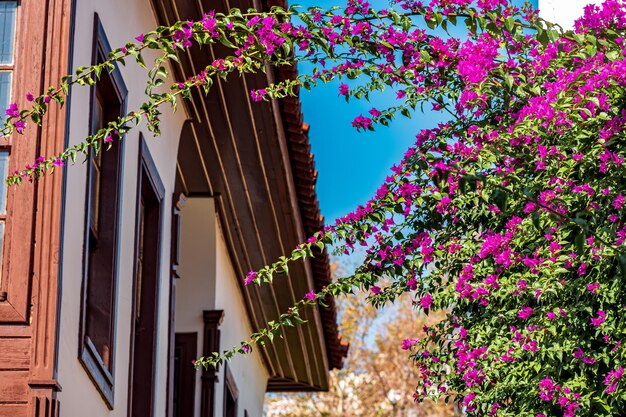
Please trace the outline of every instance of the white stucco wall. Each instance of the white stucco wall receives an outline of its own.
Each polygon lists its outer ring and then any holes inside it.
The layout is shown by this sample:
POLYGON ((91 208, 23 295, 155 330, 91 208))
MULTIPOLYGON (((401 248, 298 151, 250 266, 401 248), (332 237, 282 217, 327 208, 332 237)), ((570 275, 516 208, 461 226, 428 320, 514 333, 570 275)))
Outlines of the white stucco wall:
MULTIPOLYGON (((67 167, 66 199, 61 282, 62 288, 58 367, 58 378, 63 389, 59 396, 64 417, 104 416, 127 417, 127 404, 131 321, 133 261, 138 164, 139 132, 143 133, 165 188, 162 235, 160 305, 157 355, 155 416, 164 416, 166 404, 169 284, 169 270, 172 194, 174 186, 176 156, 181 128, 186 116, 181 106, 176 114, 164 106, 161 126, 163 135, 154 139, 144 125, 134 129, 126 135, 123 168, 120 251, 114 367, 115 390, 114 395, 114 409, 110 411, 78 360, 78 341, 81 293, 86 181, 86 165, 79 161, 76 165, 67 167)), ((94 12, 98 14, 112 48, 122 46, 139 34, 153 29, 157 24, 149 0, 77 0, 73 68, 91 63, 94 26, 94 12)), ((81 142, 89 134, 89 87, 77 87, 72 90, 70 117, 70 144, 81 142)), ((145 71, 130 62, 120 68, 122 76, 128 90, 127 111, 137 109, 144 99, 145 71)), ((146 63, 151 59, 146 55, 146 63)))
MULTIPOLYGON (((217 230, 217 276, 215 309, 224 309, 225 315, 222 327, 221 344, 221 350, 238 345, 243 340, 247 340, 250 334, 256 329, 251 328, 246 313, 244 301, 237 282, 243 278, 236 275, 229 258, 224 238, 218 223, 217 230)), ((229 366, 239 391, 238 408, 238 417, 244 417, 244 410, 248 411, 248 417, 261 417, 266 386, 269 375, 262 361, 259 351, 255 349, 252 353, 246 356, 235 357, 229 366)), ((224 367, 220 367, 220 380, 216 392, 216 398, 221 399, 224 395, 224 367)), ((215 416, 223 416, 222 401, 217 401, 216 405, 215 416)))
MULTIPOLYGON (((176 294, 176 332, 196 332, 199 336, 197 350, 200 354, 203 349, 203 310, 224 310, 224 319, 220 328, 221 333, 220 350, 232 347, 247 339, 252 332, 246 312, 243 298, 237 284, 238 277, 233 269, 216 213, 213 198, 188 198, 181 214, 181 236, 180 279, 177 283, 176 294)), ((255 351, 246 357, 237 357, 228 365, 239 391, 238 404, 238 416, 243 417, 246 410, 249 417, 261 417, 268 375, 259 353, 255 351)), ((224 366, 219 371, 215 394, 215 416, 223 416, 224 380, 224 366)), ((199 372, 196 376, 196 416, 199 416, 201 381, 199 372)))
POLYGON ((538 8, 539 8, 541 17, 551 22, 560 24, 565 29, 571 29, 575 20, 582 15, 584 6, 588 4, 600 4, 603 0, 539 0, 538 8))
MULTIPOLYGON (((202 338, 204 329, 203 310, 215 310, 216 252, 215 206, 213 198, 188 198, 185 203, 185 208, 181 211, 180 250, 179 269, 181 278, 177 280, 176 295, 175 329, 176 333, 197 333, 198 339, 196 350, 199 356, 203 351, 203 342, 202 338)), ((201 373, 197 372, 195 389, 195 416, 200 416, 201 373)))

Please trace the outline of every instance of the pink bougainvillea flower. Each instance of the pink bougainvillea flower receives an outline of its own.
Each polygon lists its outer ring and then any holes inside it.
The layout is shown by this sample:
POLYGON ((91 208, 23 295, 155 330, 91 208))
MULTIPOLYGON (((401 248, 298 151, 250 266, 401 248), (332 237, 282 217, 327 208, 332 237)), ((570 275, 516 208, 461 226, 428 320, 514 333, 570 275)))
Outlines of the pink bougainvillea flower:
POLYGON ((547 376, 543 379, 542 379, 538 385, 540 389, 540 393, 539 395, 540 399, 547 402, 551 402, 554 398, 554 393, 560 389, 553 380, 547 376))
POLYGON ((614 199, 612 203, 612 205, 615 209, 619 210, 623 207, 626 200, 624 196, 620 193, 614 199))
POLYGON ((376 108, 372 108, 369 110, 369 114, 373 117, 379 117, 382 113, 378 110, 376 108))
POLYGON ((621 380, 624 373, 624 368, 620 366, 616 369, 608 372, 608 373, 604 379, 603 382, 607 387, 604 392, 611 394, 616 391, 618 381, 621 380))
POLYGON ((407 281, 406 286, 413 291, 415 291, 417 288, 417 281, 415 278, 411 278, 411 279, 407 281))
POLYGON ((433 298, 431 294, 427 294, 419 300, 419 305, 424 309, 429 309, 431 306, 433 302, 433 298))
POLYGON ((26 124, 23 120, 18 120, 13 123, 15 129, 18 133, 22 134, 25 128, 26 124))
POLYGON ((472 412, 476 410, 476 406, 473 402, 476 397, 475 393, 470 392, 469 393, 465 395, 461 403, 461 404, 465 406, 468 412, 472 412))
POLYGON ((518 313, 518 317, 524 320, 526 320, 534 313, 534 309, 530 307, 526 306, 523 306, 518 313))
POLYGON ((257 102, 262 101, 266 94, 267 94, 267 90, 265 89, 261 89, 257 90, 252 90, 250 93, 252 100, 257 102))
POLYGON ((16 103, 12 103, 5 111, 5 115, 9 117, 18 117, 19 115, 19 111, 16 103))
POLYGON ((362 129, 366 130, 370 128, 372 125, 372 119, 369 118, 362 115, 358 115, 354 120, 353 119, 352 126, 358 129, 362 129))
POLYGON ((252 283, 256 280, 257 276, 257 272, 255 271, 250 271, 247 275, 244 280, 244 285, 248 285, 252 283))
POLYGON ((587 290, 594 294, 597 294, 597 290, 600 286, 601 285, 597 282, 595 282, 587 284, 587 290))
POLYGON ((418 343, 419 343, 420 339, 418 338, 413 338, 409 339, 404 339, 402 342, 402 346, 400 347, 404 350, 409 350, 410 348, 418 343))
POLYGON ((604 323, 606 319, 606 312, 602 310, 598 310, 597 313, 598 317, 595 318, 591 317, 590 321, 593 326, 598 327, 604 323))

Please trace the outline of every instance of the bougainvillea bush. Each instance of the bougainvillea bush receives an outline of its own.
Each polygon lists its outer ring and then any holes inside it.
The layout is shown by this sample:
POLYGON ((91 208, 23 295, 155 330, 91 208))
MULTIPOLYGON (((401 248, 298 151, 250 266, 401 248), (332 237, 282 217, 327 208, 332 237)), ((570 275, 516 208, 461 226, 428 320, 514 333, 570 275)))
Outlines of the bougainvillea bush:
POLYGON ((331 296, 350 293, 357 287, 369 292, 370 303, 381 307, 408 291, 423 312, 446 311, 445 319, 425 330, 425 337, 399 341, 422 376, 416 381, 415 400, 444 399, 459 402, 469 415, 527 416, 620 415, 626 407, 626 356, 622 341, 626 333, 626 180, 626 137, 623 131, 626 120, 626 6, 617 0, 587 7, 571 32, 541 20, 530 6, 519 9, 502 0, 401 0, 384 10, 375 10, 364 0, 349 0, 346 7, 328 10, 272 9, 267 13, 233 10, 227 14, 209 13, 200 20, 157 29, 114 51, 109 62, 81 69, 38 97, 29 96, 24 111, 13 105, 8 111, 4 133, 22 132, 31 123, 45 123, 46 107, 63 101, 70 85, 96 83, 101 71, 132 57, 144 67, 143 49, 162 51, 159 59, 148 68, 147 103, 59 155, 44 156, 7 179, 12 184, 34 179, 80 155, 106 148, 138 123, 145 123, 158 134, 159 106, 188 96, 191 88, 209 89, 215 76, 227 77, 304 60, 311 62, 315 71, 250 94, 254 100, 273 100, 333 79, 352 80, 337 91, 348 99, 369 99, 373 105, 368 114, 357 115, 352 124, 358 131, 387 125, 397 117, 409 117, 424 108, 447 113, 449 121, 415 133, 415 143, 399 161, 371 201, 310 238, 289 255, 245 278, 247 284, 268 285, 292 263, 331 246, 336 253, 349 255, 360 244, 368 252, 364 263, 351 275, 335 281, 319 293, 308 293, 286 313, 236 348, 198 361, 207 366, 249 351, 280 332, 283 327, 302 323, 298 312, 331 296), (233 54, 219 59, 198 74, 164 89, 169 62, 182 49, 221 41, 233 54), (378 93, 392 88, 398 100, 392 108, 375 108, 378 93))

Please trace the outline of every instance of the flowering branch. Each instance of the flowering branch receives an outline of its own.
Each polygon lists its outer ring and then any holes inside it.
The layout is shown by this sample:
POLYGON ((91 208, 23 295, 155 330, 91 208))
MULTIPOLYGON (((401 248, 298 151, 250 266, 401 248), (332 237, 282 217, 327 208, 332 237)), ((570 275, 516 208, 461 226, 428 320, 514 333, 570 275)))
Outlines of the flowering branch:
MULTIPOLYGON (((287 273, 290 265, 330 246, 336 255, 352 255, 356 246, 364 246, 366 260, 354 275, 335 281, 318 293, 309 293, 284 314, 237 347, 200 360, 197 364, 211 367, 273 339, 286 326, 302 324, 300 312, 330 296, 350 294, 356 287, 369 292, 368 301, 380 308, 408 291, 419 310, 447 312, 440 323, 425 330, 425 337, 406 339, 401 346, 409 351, 417 371, 415 399, 455 400, 472 416, 614 415, 626 407, 623 365, 626 359, 621 340, 626 332, 623 310, 626 284, 626 183, 626 129, 626 7, 618 0, 606 0, 602 6, 589 6, 572 32, 542 21, 531 7, 516 8, 504 0, 432 0, 426 7, 421 1, 399 0, 390 10, 375 10, 364 0, 349 0, 346 9, 297 11, 273 8, 269 13, 231 11, 227 14, 206 14, 201 20, 162 27, 115 53, 104 66, 84 67, 71 83, 95 84, 102 69, 111 70, 129 54, 143 67, 142 48, 162 51, 148 71, 147 100, 140 108, 110 124, 81 143, 51 158, 42 158, 9 178, 10 184, 36 178, 82 153, 96 152, 146 118, 150 129, 158 134, 159 106, 189 96, 192 88, 210 89, 213 78, 262 71, 269 66, 292 65, 296 59, 311 61, 313 72, 251 93, 252 100, 271 100, 293 94, 297 86, 308 88, 341 79, 338 94, 348 99, 375 100, 380 90, 393 89, 397 102, 385 109, 372 108, 351 122, 357 130, 373 130, 376 125, 389 125, 398 114, 408 118, 424 107, 450 115, 447 121, 416 133, 415 141, 370 201, 328 226, 275 263, 245 276, 245 285, 271 283, 276 275, 287 273), (157 93, 168 77, 167 66, 183 48, 222 42, 233 55, 214 62, 201 73, 172 87, 169 93, 157 93), (447 29, 457 25, 466 27, 465 37, 456 37, 447 29)), ((33 109, 19 111, 17 105, 10 107, 5 132, 23 132, 28 117, 39 124, 51 100, 61 103, 67 87, 33 99, 33 109)))

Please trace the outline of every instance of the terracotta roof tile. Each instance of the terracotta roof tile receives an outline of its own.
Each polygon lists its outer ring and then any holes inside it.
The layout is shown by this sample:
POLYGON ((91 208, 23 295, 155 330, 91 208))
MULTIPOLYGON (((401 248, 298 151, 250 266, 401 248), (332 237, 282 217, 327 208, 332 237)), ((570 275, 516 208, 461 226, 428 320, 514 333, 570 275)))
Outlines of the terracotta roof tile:
MULTIPOLYGON (((319 203, 315 189, 317 177, 314 160, 308 137, 309 125, 303 122, 300 99, 291 97, 280 101, 281 114, 287 138, 289 152, 299 205, 306 235, 310 236, 324 227, 324 219, 320 212, 319 203)), ((339 333, 337 321, 337 307, 334 299, 330 298, 327 302, 328 308, 320 307, 321 316, 328 359, 330 369, 341 368, 348 351, 348 344, 342 341, 339 333)), ((331 282, 330 264, 328 255, 326 251, 311 259, 316 291, 320 290, 331 282)), ((279 81, 293 79, 297 76, 297 69, 293 67, 280 67, 277 71, 277 77, 279 81)), ((279 0, 273 3, 281 3, 279 0)))

